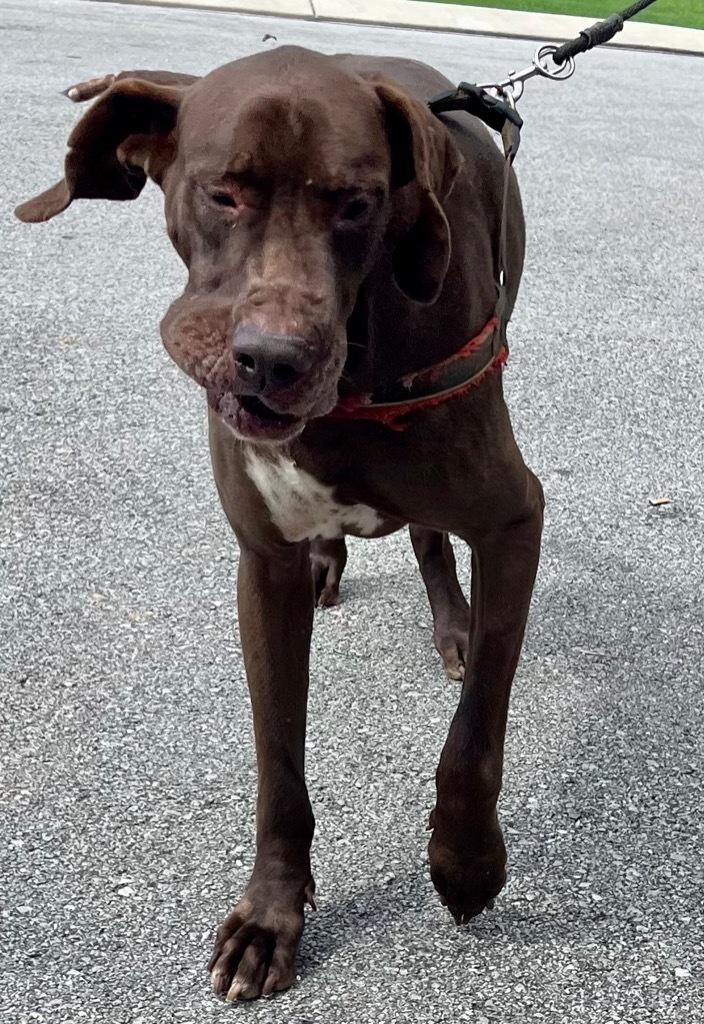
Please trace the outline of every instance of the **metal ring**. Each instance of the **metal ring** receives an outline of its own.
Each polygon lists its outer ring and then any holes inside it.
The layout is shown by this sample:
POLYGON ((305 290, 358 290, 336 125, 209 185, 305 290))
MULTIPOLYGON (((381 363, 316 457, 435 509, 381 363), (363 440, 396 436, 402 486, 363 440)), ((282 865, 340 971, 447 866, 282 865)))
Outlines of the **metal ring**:
POLYGON ((516 110, 516 102, 522 97, 524 83, 521 81, 517 81, 513 85, 504 88, 500 86, 498 88, 500 95, 511 109, 516 110))
POLYGON ((554 65, 552 70, 543 62, 554 55, 559 48, 554 45, 548 44, 540 47, 536 50, 533 62, 537 72, 542 76, 554 80, 566 80, 572 77, 576 69, 575 61, 573 57, 569 57, 567 61, 561 65, 554 65))

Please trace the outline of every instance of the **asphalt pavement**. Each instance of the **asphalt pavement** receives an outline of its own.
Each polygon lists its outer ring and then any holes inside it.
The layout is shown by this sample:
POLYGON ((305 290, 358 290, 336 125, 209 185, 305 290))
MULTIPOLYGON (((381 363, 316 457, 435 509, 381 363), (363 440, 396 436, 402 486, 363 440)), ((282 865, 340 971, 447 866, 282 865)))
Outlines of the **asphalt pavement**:
POLYGON ((530 230, 527 270, 512 330, 506 390, 521 449, 545 485, 548 503, 544 553, 511 712, 501 813, 509 847, 510 879, 493 912, 458 930, 434 896, 425 855, 434 770, 457 696, 432 649, 429 612, 406 535, 352 544, 341 606, 316 616, 307 774, 318 825, 313 855, 320 910, 307 918, 297 988, 265 1003, 235 1008, 213 998, 204 969, 216 924, 243 889, 252 863, 255 777, 251 722, 235 619, 236 548, 218 504, 207 456, 204 400, 161 349, 157 322, 184 279, 164 232, 159 193, 152 186, 135 204, 79 203, 45 227, 13 222, 11 207, 59 178, 65 140, 78 112, 59 91, 79 79, 134 66, 201 72, 262 47, 264 33, 319 49, 405 54, 434 64, 454 79, 489 79, 530 61, 533 43, 66 0, 0 2, 0 120, 3 146, 0 211, 0 1019, 12 1024, 162 1024, 243 1019, 261 1024, 651 1024, 695 1024, 704 1014, 703 896, 704 408, 702 133, 696 108, 704 66, 698 57, 612 51, 587 54, 569 84, 531 83, 521 107, 527 129, 517 166, 530 230))

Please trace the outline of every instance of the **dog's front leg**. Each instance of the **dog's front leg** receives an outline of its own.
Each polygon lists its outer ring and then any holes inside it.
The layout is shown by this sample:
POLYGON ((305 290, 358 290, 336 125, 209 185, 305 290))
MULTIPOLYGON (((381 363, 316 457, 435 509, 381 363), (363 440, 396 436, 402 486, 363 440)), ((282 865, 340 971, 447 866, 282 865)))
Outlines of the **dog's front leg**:
POLYGON ((315 825, 304 779, 304 750, 310 643, 313 615, 313 589, 307 544, 247 547, 240 538, 241 549, 238 580, 238 609, 243 651, 253 710, 259 781, 257 809, 257 850, 253 872, 243 899, 220 926, 210 964, 214 991, 231 999, 250 999, 292 986, 296 975, 296 958, 303 928, 304 902, 313 903, 314 884, 311 876, 309 852, 315 825))
POLYGON ((539 482, 521 463, 506 483, 506 489, 525 496, 502 523, 494 519, 489 528, 473 528, 466 536, 472 547, 472 609, 469 657, 462 692, 437 771, 437 804, 430 818, 433 833, 429 846, 431 876, 440 896, 458 922, 462 924, 489 906, 505 882, 506 850, 495 810, 502 782, 504 742, 511 686, 520 653, 538 563, 543 515, 543 493, 539 482))

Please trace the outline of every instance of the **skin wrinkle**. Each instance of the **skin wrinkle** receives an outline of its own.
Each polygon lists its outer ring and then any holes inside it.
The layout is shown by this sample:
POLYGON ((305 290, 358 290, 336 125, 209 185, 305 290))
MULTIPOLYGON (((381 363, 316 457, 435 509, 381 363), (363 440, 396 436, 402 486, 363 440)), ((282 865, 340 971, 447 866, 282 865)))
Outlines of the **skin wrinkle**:
MULTIPOLYGON (((245 310, 253 292, 258 294, 255 310, 246 315, 248 320, 282 333, 311 332, 310 323, 316 326, 315 337, 328 334, 337 339, 337 348, 344 346, 344 331, 341 324, 329 331, 320 330, 321 293, 335 294, 335 287, 319 288, 315 312, 306 298, 308 290, 304 285, 307 280, 321 281, 329 278, 334 269, 333 262, 325 252, 322 233, 311 230, 311 207, 316 200, 300 174, 298 181, 281 183, 271 193, 269 206, 259 211, 259 246, 249 257, 241 272, 238 267, 232 267, 232 278, 245 278, 240 290, 245 310), (268 296, 269 302, 262 301, 262 292, 268 296)), ((241 133, 257 134, 262 146, 246 145, 260 154, 250 165, 255 171, 268 161, 275 161, 275 154, 267 152, 268 141, 276 135, 277 155, 286 149, 286 130, 281 123, 285 117, 289 133, 302 149, 310 149, 312 133, 325 131, 327 124, 319 125, 310 113, 300 110, 301 102, 285 102, 279 97, 257 97, 243 112, 241 130, 236 133, 235 167, 242 149, 241 133)), ((335 402, 336 382, 323 368, 319 368, 308 382, 308 394, 313 394, 317 384, 319 405, 329 407, 335 402)), ((210 248, 204 244, 193 253, 193 278, 202 282, 209 276, 202 264, 207 263, 210 248)), ((339 377, 341 357, 338 353, 327 360, 339 377)), ((218 236, 218 226, 207 232, 208 240, 218 236)), ((320 363, 325 364, 323 353, 329 345, 322 349, 320 363)), ((272 181, 271 169, 265 180, 272 181)), ((230 166, 223 176, 233 173, 230 166)), ((197 176, 204 177, 202 168, 197 176)), ((235 314, 233 328, 238 323, 235 314)))

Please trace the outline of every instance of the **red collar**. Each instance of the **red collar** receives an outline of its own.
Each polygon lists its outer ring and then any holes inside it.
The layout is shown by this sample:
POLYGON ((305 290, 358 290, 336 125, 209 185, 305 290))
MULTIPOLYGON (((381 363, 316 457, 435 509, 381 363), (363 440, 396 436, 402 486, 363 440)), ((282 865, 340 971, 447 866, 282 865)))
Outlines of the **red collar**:
POLYGON ((498 317, 494 316, 477 335, 465 344, 458 352, 436 365, 407 375, 392 384, 383 386, 368 394, 354 395, 340 400, 329 416, 338 419, 376 421, 397 431, 407 429, 409 422, 399 422, 413 412, 434 407, 462 395, 482 380, 487 373, 505 364, 508 354, 505 331, 498 317))

